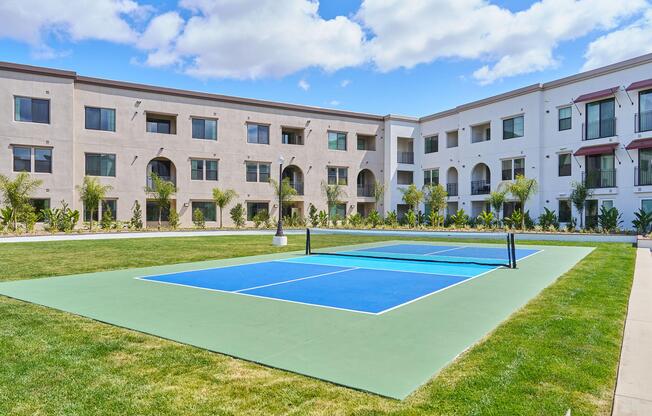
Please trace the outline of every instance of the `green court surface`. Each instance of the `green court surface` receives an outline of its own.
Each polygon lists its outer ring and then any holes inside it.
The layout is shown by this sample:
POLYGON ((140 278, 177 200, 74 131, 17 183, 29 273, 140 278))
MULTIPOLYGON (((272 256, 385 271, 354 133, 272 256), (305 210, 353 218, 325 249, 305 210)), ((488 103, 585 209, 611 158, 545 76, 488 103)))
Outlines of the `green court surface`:
MULTIPOLYGON (((408 303, 382 314, 368 314, 251 296, 141 280, 135 278, 280 259, 301 258, 302 252, 104 272, 0 283, 0 294, 72 313, 217 352, 393 398, 403 399, 494 328, 593 250, 586 247, 520 245, 520 248, 542 250, 537 254, 521 259, 517 269, 501 268, 408 303)), ((474 244, 483 247, 493 247, 488 244, 474 244)))

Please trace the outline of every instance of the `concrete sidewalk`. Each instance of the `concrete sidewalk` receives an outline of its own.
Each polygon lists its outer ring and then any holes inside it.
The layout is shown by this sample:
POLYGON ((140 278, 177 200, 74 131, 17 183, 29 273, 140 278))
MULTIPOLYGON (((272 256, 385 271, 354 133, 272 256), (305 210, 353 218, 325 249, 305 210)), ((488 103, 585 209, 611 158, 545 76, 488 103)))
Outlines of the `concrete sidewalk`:
POLYGON ((637 253, 636 266, 632 290, 630 297, 628 314, 626 320, 622 350, 614 402, 613 416, 635 416, 652 415, 652 254, 648 248, 638 248, 637 253))

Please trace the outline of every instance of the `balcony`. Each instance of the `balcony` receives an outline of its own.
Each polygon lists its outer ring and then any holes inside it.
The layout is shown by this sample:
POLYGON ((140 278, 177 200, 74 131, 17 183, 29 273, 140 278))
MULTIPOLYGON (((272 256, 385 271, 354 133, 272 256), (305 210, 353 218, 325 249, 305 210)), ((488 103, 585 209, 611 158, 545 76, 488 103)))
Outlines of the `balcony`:
POLYGON ((594 121, 583 124, 582 133, 582 140, 590 140, 603 138, 612 137, 616 135, 616 118, 606 118, 594 121))
POLYGON ((447 195, 450 196, 458 196, 458 184, 456 183, 447 183, 446 186, 447 195))
POLYGON ((374 185, 358 185, 357 188, 357 196, 360 197, 373 197, 374 195, 374 185))
POLYGON ((616 170, 614 169, 612 170, 591 170, 583 173, 582 179, 588 189, 611 188, 616 187, 616 170))
POLYGON ((398 163, 407 164, 414 164, 414 152, 400 151, 397 154, 397 161, 398 163))
POLYGON ((635 113, 635 132, 637 133, 641 132, 652 131, 652 111, 643 111, 645 112, 635 113))
MULTIPOLYGON (((176 187, 176 178, 171 176, 166 176, 158 175, 160 179, 165 180, 163 181, 172 182, 176 187)), ((148 188, 153 188, 153 181, 151 177, 149 175, 147 178, 146 184, 148 188)))
POLYGON ((645 186, 652 185, 652 170, 641 170, 639 167, 635 168, 635 186, 645 186))
POLYGON ((304 184, 303 182, 295 181, 290 181, 289 183, 290 187, 296 190, 297 194, 297 195, 301 196, 304 195, 304 184))
POLYGON ((489 194, 490 192, 490 182, 486 180, 477 180, 475 181, 471 181, 471 194, 474 195, 482 195, 489 194))

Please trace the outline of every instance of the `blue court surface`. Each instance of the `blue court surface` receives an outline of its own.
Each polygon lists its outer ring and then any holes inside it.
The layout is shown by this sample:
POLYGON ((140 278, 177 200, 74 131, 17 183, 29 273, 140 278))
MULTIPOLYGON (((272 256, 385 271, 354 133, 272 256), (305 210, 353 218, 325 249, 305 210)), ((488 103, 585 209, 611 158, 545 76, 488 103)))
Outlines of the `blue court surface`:
MULTIPOLYGON (((369 314, 381 314, 458 284, 481 276, 499 267, 495 265, 464 264, 462 260, 474 261, 495 259, 500 261, 505 255, 505 249, 485 247, 453 246, 439 246, 420 244, 397 244, 380 247, 358 249, 369 253, 371 257, 333 256, 318 254, 287 259, 151 276, 138 277, 143 280, 297 303, 369 314), (374 253, 387 254, 396 253, 417 256, 435 256, 439 259, 453 260, 458 263, 443 263, 375 258, 374 253)), ((520 260, 538 252, 538 250, 516 249, 516 259, 520 260)))

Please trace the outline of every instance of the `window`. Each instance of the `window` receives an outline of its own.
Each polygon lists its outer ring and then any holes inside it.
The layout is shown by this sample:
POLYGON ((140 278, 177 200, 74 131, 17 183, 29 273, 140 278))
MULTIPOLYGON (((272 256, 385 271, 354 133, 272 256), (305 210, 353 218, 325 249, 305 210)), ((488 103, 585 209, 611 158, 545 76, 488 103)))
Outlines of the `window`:
POLYGON ((281 134, 282 140, 282 144, 299 145, 303 145, 303 129, 286 128, 282 128, 281 134))
POLYGON ((615 126, 615 109, 614 98, 586 104, 586 140, 615 136, 615 126))
POLYGON ((410 185, 414 183, 414 178, 413 171, 397 170, 397 184, 400 185, 410 185))
POLYGON ((641 202, 641 207, 644 211, 648 213, 652 213, 652 199, 643 199, 641 202))
MULTIPOLYGON (((159 218, 159 208, 158 204, 154 201, 146 201, 146 221, 153 222, 157 222, 159 218)), ((168 221, 170 209, 167 207, 163 207, 161 211, 161 221, 168 221)))
POLYGON ((98 176, 115 177, 115 164, 116 156, 114 154, 85 153, 85 174, 89 176, 98 176))
POLYGON ((107 131, 115 131, 115 110, 113 109, 90 107, 85 107, 85 128, 87 129, 107 131))
POLYGON ((114 220, 117 218, 117 200, 115 199, 106 199, 101 201, 101 216, 104 217, 105 213, 109 212, 111 216, 111 219, 114 220))
MULTIPOLYGON (((117 199, 105 199, 101 201, 100 206, 94 208, 92 216, 93 221, 99 221, 99 219, 103 218, 105 212, 109 212, 112 220, 115 220, 117 217, 117 199)), ((91 221, 91 207, 84 205, 83 220, 87 222, 91 221)), ((152 221, 157 221, 158 217, 156 216, 152 221)), ((158 211, 155 208, 154 210, 157 216, 158 211)))
POLYGON ((247 220, 252 221, 254 217, 260 212, 269 213, 269 202, 247 202, 247 220))
POLYGON ((192 139, 211 140, 217 140, 217 120, 212 119, 208 119, 192 118, 192 139))
POLYGON ((525 176, 525 171, 524 158, 519 158, 515 159, 502 160, 502 180, 511 180, 515 179, 518 175, 525 176))
POLYGON ((40 99, 25 97, 14 97, 15 105, 15 121, 42 123, 49 124, 50 122, 50 101, 45 99, 40 99))
POLYGON ((343 150, 343 151, 347 150, 347 137, 346 133, 336 132, 328 132, 328 149, 333 150, 343 150))
POLYGON ((31 148, 27 147, 23 147, 13 146, 13 170, 16 172, 31 172, 31 148))
POLYGON ((46 148, 34 148, 34 172, 41 173, 52 173, 52 149, 46 148))
POLYGON ((269 182, 271 163, 253 162, 246 162, 246 182, 269 182))
POLYGON ((572 168, 572 159, 571 161, 572 156, 570 153, 558 154, 558 176, 563 177, 567 176, 571 176, 572 168))
POLYGON ((207 180, 218 181, 218 160, 211 160, 191 159, 191 180, 207 180))
POLYGON ((346 216, 346 204, 344 203, 339 203, 330 207, 329 213, 331 218, 345 218, 346 216))
POLYGON ((569 105, 569 107, 558 108, 558 131, 568 130, 572 128, 572 109, 569 105))
POLYGON ((614 207, 614 201, 612 200, 602 200, 601 202, 601 206, 605 208, 607 210, 609 210, 614 207))
POLYGON ((638 127, 638 131, 641 132, 648 131, 652 130, 652 89, 647 91, 643 91, 639 93, 639 108, 638 127))
POLYGON ((439 184, 439 169, 432 169, 428 170, 424 170, 424 185, 428 185, 432 184, 436 185, 439 184))
POLYGON ((571 204, 570 200, 563 199, 558 201, 558 218, 559 222, 570 222, 572 217, 571 204))
POLYGON ((216 221, 216 205, 214 202, 200 201, 192 201, 192 211, 193 215, 198 208, 202 213, 205 221, 216 221))
POLYGON ((358 134, 357 137, 357 150, 375 151, 375 136, 373 135, 364 135, 358 134))
POLYGON ((348 185, 348 168, 344 167, 328 167, 328 184, 331 185, 337 184, 342 185, 348 185))
POLYGON ((636 181, 636 186, 652 185, 652 148, 646 149, 638 149, 638 167, 636 181))
POLYGON ((521 114, 521 116, 514 117, 503 120, 503 139, 509 139, 523 137, 524 133, 524 118, 521 114))
POLYGON ((269 125, 251 124, 247 124, 247 143, 264 144, 269 144, 269 125))
POLYGON ((438 136, 434 135, 436 136, 425 137, 424 140, 424 152, 427 153, 431 153, 438 152, 438 136))
POLYGON ((50 199, 46 198, 35 198, 29 200, 29 204, 33 207, 35 212, 37 216, 37 222, 43 222, 43 215, 42 211, 46 210, 46 209, 50 208, 50 199))
POLYGON ((171 120, 166 120, 158 119, 147 117, 147 132, 154 133, 171 134, 171 120))
POLYGON ((491 130, 490 123, 486 123, 474 126, 471 126, 471 142, 474 143, 482 142, 491 140, 491 130))
POLYGON ((451 148, 458 147, 458 139, 459 135, 457 130, 449 132, 446 133, 447 139, 447 148, 451 148))

